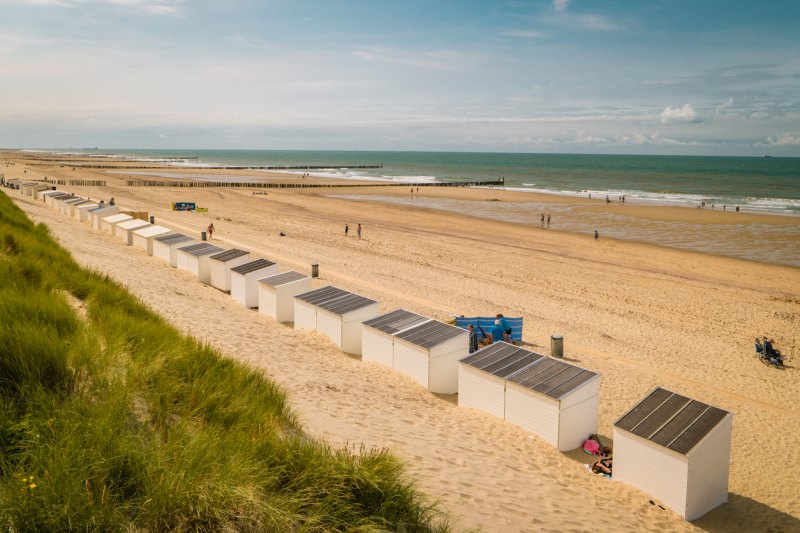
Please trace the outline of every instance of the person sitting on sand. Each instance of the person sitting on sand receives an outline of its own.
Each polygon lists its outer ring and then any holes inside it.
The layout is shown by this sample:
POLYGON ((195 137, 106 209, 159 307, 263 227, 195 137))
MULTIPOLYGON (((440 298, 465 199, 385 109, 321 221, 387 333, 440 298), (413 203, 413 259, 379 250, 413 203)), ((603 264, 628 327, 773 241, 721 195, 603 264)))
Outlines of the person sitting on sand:
POLYGON ((756 353, 763 353, 764 349, 758 337, 756 337, 755 340, 755 347, 756 353))
POLYGON ((609 456, 599 459, 592 464, 591 469, 592 473, 607 475, 605 476, 611 477, 612 475, 613 461, 612 457, 609 456))
POLYGON ((765 354, 769 357, 772 362, 779 365, 783 365, 784 359, 781 353, 778 349, 773 346, 774 341, 773 337, 767 340, 765 337, 763 349, 765 354))

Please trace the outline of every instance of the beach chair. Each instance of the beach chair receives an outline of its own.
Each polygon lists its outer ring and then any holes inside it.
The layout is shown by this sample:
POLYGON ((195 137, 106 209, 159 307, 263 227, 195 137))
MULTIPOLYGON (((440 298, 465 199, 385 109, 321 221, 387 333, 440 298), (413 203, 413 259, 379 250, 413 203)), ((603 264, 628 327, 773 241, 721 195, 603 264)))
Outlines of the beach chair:
MULTIPOLYGON (((468 325, 471 323, 480 334, 481 328, 488 333, 494 325, 495 317, 465 317, 461 316, 456 318, 455 325, 463 329, 467 329, 468 325)), ((520 344, 522 340, 523 317, 515 318, 505 317, 512 330, 511 339, 514 344, 520 344)))

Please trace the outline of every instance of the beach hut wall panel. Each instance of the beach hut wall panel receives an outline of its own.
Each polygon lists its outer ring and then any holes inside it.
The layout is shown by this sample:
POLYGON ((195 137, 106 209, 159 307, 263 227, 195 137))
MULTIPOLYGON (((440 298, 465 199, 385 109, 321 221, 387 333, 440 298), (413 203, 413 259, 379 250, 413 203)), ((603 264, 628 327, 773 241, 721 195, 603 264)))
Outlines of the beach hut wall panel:
POLYGON ((102 218, 100 222, 100 228, 103 232, 113 236, 115 233, 115 225, 121 222, 129 221, 134 219, 130 215, 118 213, 102 218))
POLYGON ((74 217, 79 221, 84 222, 90 220, 90 214, 92 209, 96 209, 98 206, 97 202, 90 201, 82 205, 77 206, 74 210, 74 217))
POLYGON ((189 271, 195 273, 200 281, 210 286, 210 279, 211 257, 220 253, 226 252, 222 247, 213 246, 213 248, 208 248, 192 251, 187 256, 187 266, 189 271))
POLYGON ((41 200, 41 194, 48 191, 52 191, 52 186, 43 184, 37 186, 33 188, 31 196, 36 200, 41 200))
POLYGON ((501 341, 492 344, 472 354, 459 362, 458 396, 458 406, 478 409, 501 418, 505 418, 506 379, 514 374, 544 360, 544 356, 501 341))
POLYGON ((110 206, 104 205, 106 206, 96 208, 90 212, 90 216, 92 227, 96 230, 101 231, 101 223, 102 219, 114 215, 121 213, 118 206, 110 206))
POLYGON ((71 210, 74 205, 87 201, 81 197, 73 197, 62 202, 59 209, 61 213, 68 216, 71 215, 71 210))
POLYGON ((312 280, 310 276, 294 271, 288 271, 259 280, 259 312, 270 316, 279 322, 294 322, 294 297, 310 291, 312 287, 312 280))
POLYGON ((153 226, 148 222, 136 218, 116 224, 114 229, 116 236, 122 240, 126 245, 131 246, 133 243, 133 231, 139 230, 153 226))
POLYGON ((278 274, 278 267, 276 263, 265 259, 257 259, 257 260, 242 264, 231 269, 231 286, 230 293, 232 297, 249 308, 257 308, 259 304, 259 280, 266 277, 278 274))
POLYGON ((379 302, 356 294, 351 293, 341 298, 321 303, 317 305, 317 331, 327 336, 346 353, 357 355, 361 355, 362 347, 362 323, 379 315, 379 302))
POLYGON ((250 252, 245 250, 231 249, 215 255, 211 257, 210 270, 210 279, 211 285, 220 290, 226 292, 230 292, 230 273, 231 269, 240 265, 251 262, 250 252))
POLYGON ((53 190, 51 188, 50 190, 42 191, 38 193, 38 198, 47 205, 49 205, 48 200, 49 197, 56 195, 64 194, 64 191, 53 190))
POLYGON ((398 309, 364 322, 362 328, 362 361, 373 361, 384 365, 390 368, 394 368, 394 335, 399 332, 419 325, 431 319, 403 309, 398 309))
POLYGON ((317 305, 321 302, 338 299, 351 293, 330 285, 321 288, 297 295, 294 299, 294 328, 316 331, 317 327, 317 305))
POLYGON ((727 501, 733 413, 657 387, 638 404, 614 424, 614 479, 636 487, 654 497, 688 520, 694 520, 727 501))
POLYGON ((505 419, 535 434, 561 451, 566 451, 578 448, 589 435, 597 432, 599 403, 600 375, 560 360, 542 358, 539 362, 515 373, 508 378, 506 385, 505 419))
POLYGON ((92 204, 93 202, 87 199, 81 198, 79 201, 70 203, 65 213, 68 216, 74 218, 77 210, 81 205, 92 204))
POLYGON ((149 255, 153 255, 152 248, 153 240, 159 236, 172 233, 172 230, 158 225, 149 225, 149 226, 134 230, 132 237, 132 245, 144 249, 149 255))
POLYGON ((424 323, 396 334, 394 345, 394 368, 414 379, 434 393, 452 394, 458 392, 458 361, 468 355, 469 333, 465 330, 434 320, 424 323))
POLYGON ((155 238, 153 242, 153 256, 162 259, 175 268, 177 265, 177 251, 179 247, 186 246, 198 243, 196 240, 183 234, 176 233, 155 238))
POLYGON ((58 209, 58 202, 63 199, 70 198, 74 197, 70 194, 59 190, 59 194, 51 195, 46 197, 45 202, 48 206, 54 209, 58 209))
POLYGON ((193 254, 197 252, 201 252, 212 249, 213 253, 218 253, 223 250, 207 242, 197 242, 179 246, 177 250, 177 261, 176 266, 179 270, 183 270, 197 274, 196 267, 194 262, 190 262, 190 258, 195 257, 193 254))

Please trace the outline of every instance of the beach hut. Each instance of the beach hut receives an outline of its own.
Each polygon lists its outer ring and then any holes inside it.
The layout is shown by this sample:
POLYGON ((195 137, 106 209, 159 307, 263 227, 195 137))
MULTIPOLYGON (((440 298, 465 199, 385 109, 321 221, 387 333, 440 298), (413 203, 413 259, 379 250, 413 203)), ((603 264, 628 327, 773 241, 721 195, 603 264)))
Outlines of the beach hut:
POLYGON ((518 347, 508 343, 501 341, 492 344, 472 354, 459 362, 458 391, 458 405, 462 407, 470 407, 486 412, 500 418, 505 419, 506 381, 510 376, 543 360, 545 356, 518 347))
POLYGON ((276 263, 265 259, 257 259, 257 260, 242 264, 232 268, 230 271, 230 293, 232 297, 249 308, 257 308, 259 304, 259 285, 258 280, 278 273, 278 267, 276 263))
POLYGON ((374 361, 391 368, 394 368, 394 335, 399 332, 414 327, 430 320, 431 319, 403 309, 399 309, 365 321, 362 328, 362 361, 374 361))
POLYGON ((458 361, 468 355, 469 345, 469 334, 466 330, 434 320, 426 322, 395 334, 394 351, 394 368, 417 381, 434 393, 451 394, 458 392, 458 361))
POLYGON ((210 266, 212 256, 226 252, 223 248, 213 245, 209 247, 189 252, 186 256, 186 262, 187 270, 194 273, 202 283, 210 285, 210 266))
POLYGON ((633 486, 654 497, 688 520, 694 520, 727 501, 733 414, 728 411, 686 397, 662 388, 657 387, 615 423, 613 435, 614 449, 613 479, 633 486))
POLYGON ((308 292, 312 289, 312 282, 310 276, 294 271, 288 271, 259 280, 259 312, 270 316, 279 322, 294 322, 294 296, 308 292))
POLYGON ((146 250, 149 255, 152 255, 152 247, 153 239, 156 237, 167 234, 172 233, 172 230, 158 225, 148 225, 150 226, 140 228, 133 231, 132 236, 132 244, 145 250, 146 250))
POLYGON ((152 226, 149 222, 134 218, 133 219, 117 223, 114 227, 115 235, 123 241, 126 245, 131 246, 133 243, 133 231, 140 230, 152 226))
POLYGON ((51 188, 50 190, 46 190, 38 193, 38 198, 47 205, 51 205, 48 202, 48 198, 52 196, 64 194, 64 191, 54 190, 51 188))
POLYGON ((156 237, 153 241, 153 256, 162 259, 167 262, 173 267, 177 267, 177 252, 180 247, 187 246, 198 243, 198 241, 183 234, 177 233, 156 237))
POLYGON ((45 196, 45 204, 54 209, 58 209, 58 202, 64 199, 71 198, 75 197, 72 194, 61 191, 58 191, 57 194, 45 196))
POLYGON ((223 251, 223 249, 207 242, 199 242, 178 247, 177 252, 177 268, 194 274, 199 277, 199 264, 196 258, 206 254, 210 256, 223 251))
POLYGON ((92 227, 96 230, 102 230, 101 225, 102 219, 116 214, 120 214, 120 210, 118 206, 108 206, 103 203, 103 206, 99 206, 95 209, 90 211, 90 215, 92 227))
POLYGON ((508 377, 506 384, 505 411, 505 419, 535 434, 561 451, 566 451, 578 448, 589 435, 597 432, 598 420, 600 376, 596 373, 560 360, 549 358, 543 358, 534 364, 508 377))
POLYGON ((31 189, 31 195, 35 200, 39 200, 39 195, 43 192, 52 190, 52 186, 44 184, 38 184, 31 189))
POLYGON ((379 302, 352 292, 340 298, 321 302, 317 306, 317 331, 326 335, 345 353, 360 355, 362 351, 362 322, 375 317, 379 315, 379 302))
POLYGON ((68 208, 65 213, 68 216, 74 218, 76 209, 80 206, 89 203, 93 203, 92 201, 84 198, 81 198, 79 201, 73 202, 69 204, 68 208))
POLYGON ((59 211, 63 214, 69 216, 71 213, 71 209, 73 205, 86 201, 83 197, 74 197, 72 198, 66 199, 62 201, 59 207, 59 211))
POLYGON ((250 262, 250 252, 238 249, 230 249, 210 257, 210 280, 213 287, 225 292, 230 292, 231 269, 240 265, 250 262))
POLYGON ((90 216, 91 210, 96 209, 99 205, 95 202, 90 200, 83 204, 78 205, 74 210, 74 215, 77 220, 83 222, 90 220, 90 216))
POLYGON ((111 235, 115 235, 115 228, 116 224, 127 221, 133 220, 133 217, 129 215, 121 213, 117 213, 105 217, 101 219, 100 224, 100 230, 111 235))
POLYGON ((317 307, 318 303, 339 298, 349 294, 347 291, 331 286, 327 286, 297 295, 294 299, 294 329, 303 329, 316 331, 317 327, 317 307))

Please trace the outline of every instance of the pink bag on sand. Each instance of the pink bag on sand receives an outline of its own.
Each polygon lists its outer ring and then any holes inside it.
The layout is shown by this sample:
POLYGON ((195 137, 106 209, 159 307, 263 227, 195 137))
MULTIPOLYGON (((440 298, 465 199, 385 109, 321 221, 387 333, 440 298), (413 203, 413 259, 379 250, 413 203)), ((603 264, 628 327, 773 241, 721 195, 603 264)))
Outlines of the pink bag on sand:
POLYGON ((584 451, 593 455, 601 455, 601 451, 600 444, 596 440, 592 439, 587 439, 583 444, 583 449, 584 451))

